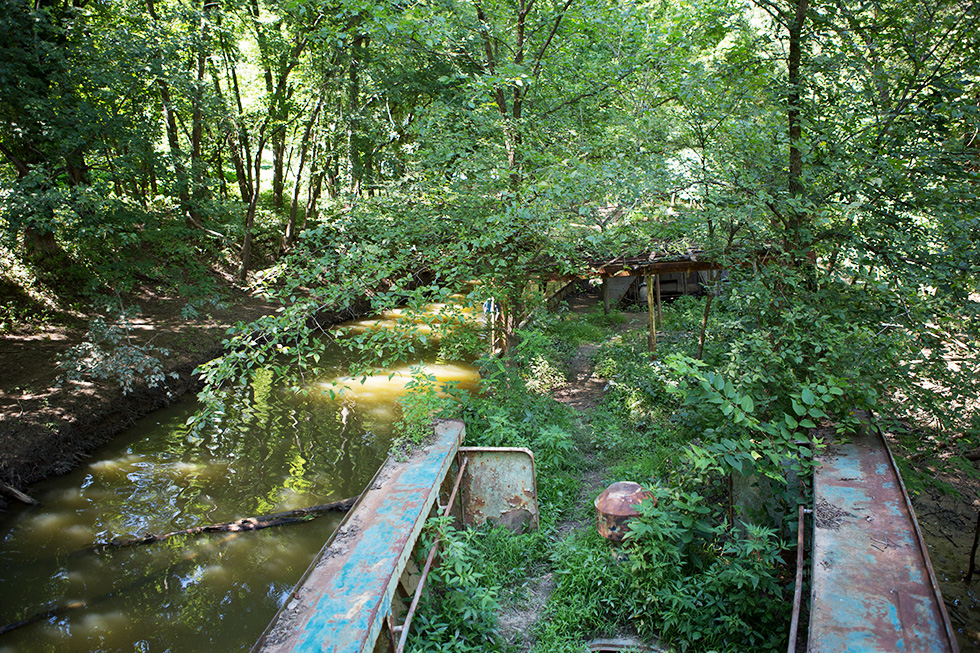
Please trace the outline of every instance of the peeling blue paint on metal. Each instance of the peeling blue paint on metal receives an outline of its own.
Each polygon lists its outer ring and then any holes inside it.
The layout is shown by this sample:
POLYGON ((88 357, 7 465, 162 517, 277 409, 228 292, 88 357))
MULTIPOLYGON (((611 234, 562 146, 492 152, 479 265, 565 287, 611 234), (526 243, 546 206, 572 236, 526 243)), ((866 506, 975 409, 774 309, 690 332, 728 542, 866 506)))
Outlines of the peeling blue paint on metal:
POLYGON ((451 465, 463 435, 463 423, 447 421, 437 424, 435 442, 407 461, 389 459, 339 527, 257 646, 259 651, 319 651, 335 653, 362 653, 372 651, 390 609, 396 587, 420 532, 438 496, 439 488, 451 465))
POLYGON ((814 653, 914 651, 920 653, 957 651, 947 617, 929 571, 928 554, 921 544, 898 471, 893 467, 886 446, 878 434, 865 432, 846 442, 834 443, 818 459, 820 464, 814 475, 815 519, 809 643, 809 651, 814 653))

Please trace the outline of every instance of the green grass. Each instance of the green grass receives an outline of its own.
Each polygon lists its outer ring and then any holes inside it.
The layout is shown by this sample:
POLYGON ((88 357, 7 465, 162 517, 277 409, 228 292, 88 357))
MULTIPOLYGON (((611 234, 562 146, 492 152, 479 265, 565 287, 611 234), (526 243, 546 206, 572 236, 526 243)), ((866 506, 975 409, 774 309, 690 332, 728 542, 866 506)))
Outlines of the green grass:
MULTIPOLYGON (((550 572, 555 587, 532 633, 534 652, 579 651, 589 639, 640 630, 647 635, 657 632, 662 619, 657 606, 674 591, 657 584, 660 577, 676 584, 677 597, 693 597, 701 580, 694 570, 680 570, 672 575, 639 574, 631 561, 618 561, 594 527, 595 519, 591 500, 581 501, 582 482, 588 473, 607 480, 633 480, 649 487, 658 486, 682 504, 691 493, 682 485, 692 481, 686 447, 689 436, 673 418, 680 401, 671 391, 672 378, 662 359, 646 352, 646 335, 642 329, 617 334, 614 328, 627 320, 621 313, 602 314, 601 309, 577 315, 569 314, 538 320, 506 364, 492 364, 484 374, 486 390, 466 407, 467 445, 527 446, 535 453, 541 530, 518 535, 499 529, 480 529, 466 534, 466 544, 480 563, 478 585, 494 597, 478 621, 492 620, 498 605, 522 605, 528 597, 528 587, 550 572), (554 369, 565 366, 582 344, 598 345, 591 362, 609 385, 600 403, 581 415, 553 400, 546 391, 554 387, 554 369), (586 528, 558 529, 562 524, 586 524, 586 528), (541 360, 548 361, 548 370, 540 369, 541 360)), ((663 307, 667 337, 658 356, 689 350, 691 337, 669 329, 687 329, 699 324, 703 303, 693 298, 663 307)), ((452 599, 441 608, 438 600, 430 605, 429 627, 424 651, 471 651, 451 636, 462 628, 452 599)), ((671 631, 680 641, 696 632, 710 638, 713 613, 690 611, 679 601, 675 621, 691 626, 671 631)), ((658 546, 673 546, 671 537, 685 537, 681 525, 660 535, 660 539, 633 551, 648 561, 658 546)), ((718 519, 699 546, 717 556, 727 527, 718 519)), ((499 640, 482 649, 507 651, 499 640)), ((764 575, 767 569, 747 567, 744 573, 764 575)), ((722 644, 719 650, 737 650, 737 644, 722 644)), ((766 644, 780 641, 777 633, 766 644)), ((676 524, 684 524, 683 511, 676 524)), ((720 584, 721 597, 728 590, 720 584)))

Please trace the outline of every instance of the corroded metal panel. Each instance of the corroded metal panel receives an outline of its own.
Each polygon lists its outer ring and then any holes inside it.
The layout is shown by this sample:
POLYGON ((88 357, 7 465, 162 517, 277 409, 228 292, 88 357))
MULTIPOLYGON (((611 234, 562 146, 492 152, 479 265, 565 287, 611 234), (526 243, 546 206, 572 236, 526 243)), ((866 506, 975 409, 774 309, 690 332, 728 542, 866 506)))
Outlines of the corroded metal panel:
POLYGON ((456 421, 437 422, 434 442, 405 461, 389 458, 321 552, 254 649, 262 652, 305 651, 359 653, 373 651, 383 624, 389 614, 394 593, 419 534, 438 496, 439 488, 453 462, 463 435, 463 423, 456 421))
POLYGON ((817 458, 820 464, 814 475, 814 534, 809 643, 808 650, 814 653, 839 653, 845 651, 905 651, 910 653, 953 652, 958 650, 904 486, 885 443, 876 429, 866 430, 849 441, 833 443, 817 458))
POLYGON ((488 522, 501 525, 518 532, 539 527, 539 518, 533 453, 525 448, 504 448, 460 447, 460 457, 469 460, 463 479, 462 506, 464 524, 478 526, 488 522))

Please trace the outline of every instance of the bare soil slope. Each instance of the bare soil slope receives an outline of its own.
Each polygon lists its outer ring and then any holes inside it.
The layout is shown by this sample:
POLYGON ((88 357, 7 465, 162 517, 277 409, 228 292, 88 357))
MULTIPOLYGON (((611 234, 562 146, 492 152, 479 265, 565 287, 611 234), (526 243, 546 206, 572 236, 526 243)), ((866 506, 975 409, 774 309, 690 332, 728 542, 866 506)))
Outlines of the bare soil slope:
POLYGON ((267 302, 234 289, 226 301, 207 313, 203 311, 191 319, 183 317, 187 301, 177 296, 162 295, 151 289, 143 289, 121 298, 126 307, 139 307, 139 315, 131 319, 130 336, 133 344, 150 344, 169 351, 163 362, 163 371, 177 374, 177 379, 168 379, 165 387, 149 388, 142 384, 126 395, 115 381, 59 383, 63 372, 58 366, 58 358, 86 339, 89 319, 96 314, 77 315, 64 326, 46 326, 34 331, 0 336, 0 482, 21 489, 31 482, 69 471, 85 455, 152 410, 164 406, 196 386, 194 367, 220 354, 222 340, 229 326, 239 321, 250 321, 274 309, 267 302))

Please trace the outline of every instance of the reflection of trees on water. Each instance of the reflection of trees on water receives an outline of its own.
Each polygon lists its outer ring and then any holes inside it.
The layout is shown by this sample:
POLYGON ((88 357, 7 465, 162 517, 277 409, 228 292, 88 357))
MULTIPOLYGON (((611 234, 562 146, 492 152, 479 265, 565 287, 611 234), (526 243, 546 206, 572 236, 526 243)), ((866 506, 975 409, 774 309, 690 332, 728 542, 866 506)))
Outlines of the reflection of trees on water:
MULTIPOLYGON (((7 623, 79 600, 84 605, 1 636, 0 645, 36 649, 38 638, 51 643, 51 650, 78 649, 187 650, 183 643, 213 642, 222 650, 245 649, 254 642, 256 625, 265 625, 342 516, 327 516, 283 530, 184 538, 113 553, 77 553, 93 542, 129 538, 312 505, 359 494, 388 454, 403 387, 382 373, 372 393, 365 388, 332 396, 323 389, 330 384, 308 381, 298 389, 296 379, 278 378, 269 370, 260 370, 228 394, 223 413, 207 428, 193 432, 186 424, 197 405, 189 401, 153 414, 101 452, 102 458, 54 482, 59 487, 44 498, 45 508, 24 514, 0 544, 0 557, 11 562, 4 582, 12 589, 0 599, 0 621, 7 623)), ((321 379, 337 379, 348 373, 340 347, 330 346, 337 356, 320 364, 321 379)), ((426 347, 418 347, 415 354, 435 360, 439 351, 431 332, 426 347)), ((453 382, 467 374, 475 377, 462 366, 440 366, 453 382)))

